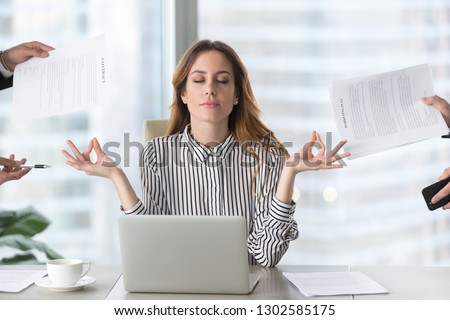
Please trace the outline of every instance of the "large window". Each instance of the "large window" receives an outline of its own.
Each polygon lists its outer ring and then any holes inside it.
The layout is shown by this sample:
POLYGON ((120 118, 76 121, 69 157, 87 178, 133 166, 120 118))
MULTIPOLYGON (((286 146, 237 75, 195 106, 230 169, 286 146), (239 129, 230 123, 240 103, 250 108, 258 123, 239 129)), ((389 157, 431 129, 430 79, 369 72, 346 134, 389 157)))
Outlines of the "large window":
MULTIPOLYGON (((330 131, 334 146, 339 139, 334 123, 328 91, 329 84, 333 81, 361 75, 388 71, 428 62, 432 67, 436 93, 450 99, 450 1, 400 0, 379 1, 287 0, 276 1, 266 0, 198 0, 198 37, 225 41, 235 48, 248 68, 256 96, 264 112, 266 122, 284 142, 293 143, 292 152, 300 148, 314 128, 324 136, 330 131)), ((347 161, 347 167, 339 171, 302 173, 297 177, 296 184, 301 194, 295 215, 300 227, 300 238, 293 243, 281 263, 312 264, 450 264, 450 215, 439 210, 430 214, 421 196, 421 189, 435 180, 450 163, 450 141, 437 138, 364 158, 347 161)))
MULTIPOLYGON (((116 153, 121 154, 123 167, 140 195, 138 150, 133 143, 140 140, 143 119, 165 117, 171 90, 172 57, 178 57, 195 36, 225 41, 235 48, 249 70, 256 96, 265 116, 264 120, 276 133, 281 141, 292 144, 290 152, 300 148, 314 129, 331 138, 333 146, 339 139, 333 120, 328 91, 329 84, 334 80, 397 69, 427 62, 432 68, 436 93, 450 100, 450 0, 382 0, 378 1, 292 0, 170 0, 133 0, 127 1, 111 0, 0 0, 0 49, 35 39, 59 47, 103 33, 107 35, 110 57, 110 105, 90 111, 21 123, 11 123, 12 90, 0 91, 0 155, 5 156, 12 152, 28 158, 30 163, 50 163, 52 170, 34 170, 20 182, 9 182, 0 187, 0 209, 13 209, 32 205, 51 220, 52 224, 39 238, 64 255, 85 258, 98 263, 119 263, 116 218, 120 215, 119 202, 111 183, 103 179, 86 176, 65 165, 60 149, 66 148, 65 139, 71 139, 83 149, 92 136, 97 136, 102 144, 112 141, 121 143, 116 153), (175 14, 165 9, 178 9, 175 14)), ((450 215, 440 210, 429 213, 421 196, 421 189, 432 182, 450 163, 449 141, 437 138, 355 160, 346 160, 348 166, 341 170, 303 173, 297 177, 296 186, 300 192, 295 215, 300 227, 300 238, 292 243, 281 264, 450 264, 450 215)))
POLYGON ((63 255, 69 257, 80 257, 103 263, 118 262, 118 250, 116 218, 120 215, 119 202, 111 183, 103 179, 90 177, 67 166, 60 150, 67 147, 65 140, 70 138, 81 148, 85 148, 90 138, 97 135, 101 144, 113 141, 120 143, 120 147, 112 151, 121 155, 121 164, 139 194, 140 188, 138 162, 138 150, 132 142, 141 142, 143 119, 163 117, 162 49, 163 1, 132 0, 128 1, 84 0, 71 0, 67 1, 47 0, 30 1, 22 0, 2 0, 0 4, 0 47, 4 49, 22 42, 37 40, 59 48, 106 32, 110 64, 110 105, 87 112, 82 112, 21 123, 11 123, 12 89, 0 91, 0 155, 6 156, 13 152, 18 156, 27 158, 30 163, 47 163, 53 166, 48 170, 33 170, 20 181, 6 183, 0 187, 0 208, 5 209, 23 208, 31 205, 51 220, 51 226, 37 237, 63 255))

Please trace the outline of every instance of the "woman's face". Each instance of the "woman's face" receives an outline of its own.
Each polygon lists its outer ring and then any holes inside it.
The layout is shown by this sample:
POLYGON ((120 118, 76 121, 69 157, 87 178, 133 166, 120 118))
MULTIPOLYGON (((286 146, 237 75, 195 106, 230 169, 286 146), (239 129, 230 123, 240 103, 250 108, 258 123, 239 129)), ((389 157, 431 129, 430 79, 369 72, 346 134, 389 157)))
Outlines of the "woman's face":
POLYGON ((191 118, 191 123, 209 122, 210 123, 224 124, 228 125, 228 118, 237 100, 233 70, 232 65, 222 53, 218 51, 206 51, 199 54, 189 72, 185 89, 181 95, 183 101, 188 107, 191 118))

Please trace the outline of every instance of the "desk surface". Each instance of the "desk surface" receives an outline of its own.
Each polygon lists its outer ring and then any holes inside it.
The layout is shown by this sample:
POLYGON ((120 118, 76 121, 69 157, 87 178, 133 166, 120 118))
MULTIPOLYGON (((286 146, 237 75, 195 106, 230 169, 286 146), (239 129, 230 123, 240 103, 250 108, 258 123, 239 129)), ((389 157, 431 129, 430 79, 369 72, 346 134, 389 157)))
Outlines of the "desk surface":
POLYGON ((443 267, 431 266, 427 267, 415 266, 351 266, 349 271, 361 271, 385 287, 389 292, 389 294, 373 295, 355 295, 353 299, 357 300, 450 300, 450 267, 443 267))
MULTIPOLYGON (((68 292, 56 292, 38 286, 34 284, 18 293, 12 293, 0 292, 0 300, 4 300, 8 299, 15 300, 104 300, 107 296, 121 274, 121 266, 112 266, 92 265, 89 271, 88 275, 95 278, 96 280, 93 284, 86 286, 80 290, 68 292)), ((0 270, 45 270, 45 265, 0 265, 0 270)))
MULTIPOLYGON (((157 293, 130 293, 125 290, 123 286, 123 281, 121 276, 107 298, 113 300, 212 300, 288 300, 311 299, 304 297, 298 289, 282 276, 282 272, 319 272, 342 271, 348 271, 348 266, 279 266, 275 268, 266 268, 258 266, 250 266, 251 273, 258 273, 260 277, 259 282, 251 293, 247 295, 215 294, 179 294, 157 293)), ((333 297, 332 300, 352 300, 352 295, 345 296, 333 297)), ((329 300, 329 297, 314 297, 313 299, 325 299, 329 300)))
MULTIPOLYGON (((253 266, 250 271, 260 274, 260 280, 252 293, 247 295, 168 294, 146 293, 129 293, 124 290, 121 278, 121 266, 113 266, 92 265, 88 275, 96 278, 96 282, 85 287, 81 290, 72 292, 54 292, 47 289, 32 285, 19 293, 8 293, 0 292, 0 300, 12 299, 17 300, 61 300, 65 299, 76 300, 82 299, 89 300, 109 299, 114 300, 121 300, 128 299, 132 300, 151 299, 156 300, 161 299, 170 300, 185 299, 183 300, 201 299, 205 300, 209 299, 222 300, 230 299, 239 300, 245 299, 252 300, 301 300, 305 298, 298 289, 282 276, 282 272, 300 272, 359 271, 363 272, 389 290, 389 294, 321 297, 308 298, 316 300, 320 299, 335 300, 339 299, 400 300, 416 299, 421 300, 450 300, 450 267, 389 266, 285 266, 281 265, 275 268, 265 268, 253 266)), ((0 265, 0 270, 11 269, 45 269, 44 265, 24 266, 8 266, 0 265)))

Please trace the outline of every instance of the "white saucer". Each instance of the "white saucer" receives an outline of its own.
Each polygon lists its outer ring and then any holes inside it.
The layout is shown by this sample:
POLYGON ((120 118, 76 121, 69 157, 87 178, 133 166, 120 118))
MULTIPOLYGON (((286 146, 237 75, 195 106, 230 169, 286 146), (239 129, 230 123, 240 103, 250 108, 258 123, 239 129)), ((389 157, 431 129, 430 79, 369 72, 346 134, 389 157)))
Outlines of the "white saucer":
POLYGON ((52 283, 48 277, 43 277, 34 282, 38 286, 46 288, 53 291, 58 291, 63 292, 80 290, 81 289, 85 286, 93 283, 97 280, 95 278, 87 276, 81 278, 76 284, 68 286, 57 286, 52 283))

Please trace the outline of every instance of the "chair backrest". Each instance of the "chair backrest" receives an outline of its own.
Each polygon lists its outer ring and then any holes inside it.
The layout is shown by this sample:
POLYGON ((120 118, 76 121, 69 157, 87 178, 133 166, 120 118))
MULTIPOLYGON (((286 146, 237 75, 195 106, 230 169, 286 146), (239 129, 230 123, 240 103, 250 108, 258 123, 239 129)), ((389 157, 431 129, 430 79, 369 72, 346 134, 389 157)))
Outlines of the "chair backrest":
POLYGON ((166 119, 161 119, 159 120, 144 120, 143 127, 143 143, 145 144, 150 140, 153 138, 158 137, 165 135, 167 130, 168 124, 168 120, 166 119))

